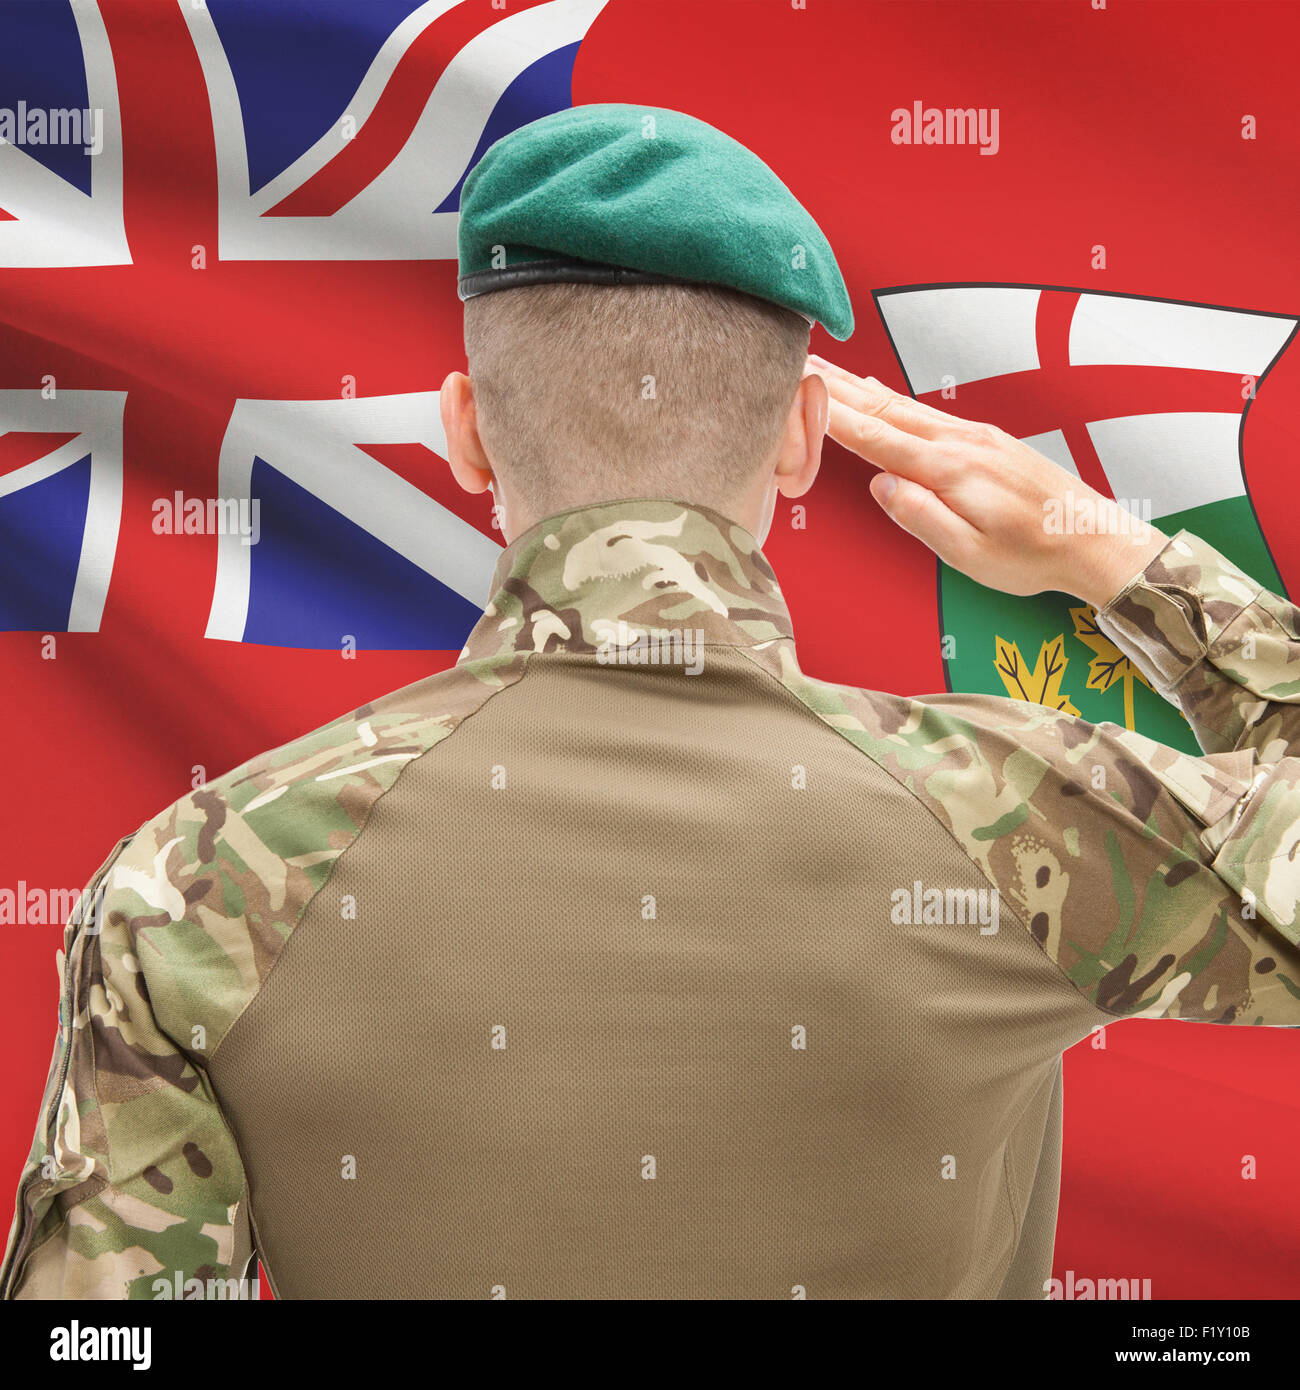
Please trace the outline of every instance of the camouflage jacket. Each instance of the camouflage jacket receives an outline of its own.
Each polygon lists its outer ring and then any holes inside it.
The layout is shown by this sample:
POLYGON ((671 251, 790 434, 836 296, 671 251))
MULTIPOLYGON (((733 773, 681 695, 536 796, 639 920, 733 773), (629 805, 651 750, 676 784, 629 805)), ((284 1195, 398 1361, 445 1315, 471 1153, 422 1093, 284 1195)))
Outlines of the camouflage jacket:
POLYGON ((307 911, 360 840, 379 801, 489 700, 522 679, 531 662, 559 655, 627 666, 652 660, 646 634, 697 632, 704 651, 730 649, 908 791, 1002 899, 1094 1018, 1176 1018, 1235 1024, 1300 1025, 1300 757, 1300 613, 1183 531, 1098 615, 1100 627, 1188 717, 1205 755, 1187 756, 1110 724, 1095 725, 1032 703, 956 693, 913 698, 822 683, 800 672, 788 613, 774 574, 751 536, 713 511, 663 500, 639 500, 578 509, 543 521, 502 553, 494 596, 454 668, 368 704, 184 797, 119 843, 93 878, 63 936, 58 1038, 1 1276, 4 1297, 152 1297, 246 1272, 258 1219, 240 1147, 213 1081, 213 1059, 268 980, 307 911))

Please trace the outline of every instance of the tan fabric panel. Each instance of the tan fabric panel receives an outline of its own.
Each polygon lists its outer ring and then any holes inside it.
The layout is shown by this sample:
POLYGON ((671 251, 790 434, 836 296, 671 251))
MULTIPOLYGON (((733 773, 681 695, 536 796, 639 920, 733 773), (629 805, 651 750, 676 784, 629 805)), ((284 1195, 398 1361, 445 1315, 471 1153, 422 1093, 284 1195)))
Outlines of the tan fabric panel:
POLYGON ((404 771, 310 907, 270 977, 214 1056, 211 1075, 246 1162, 263 1257, 283 1297, 540 1298, 793 1298, 1040 1297, 1049 1274, 1059 1166, 1060 1051, 1086 1034, 1096 1016, 1004 904, 996 934, 969 924, 899 925, 890 920, 893 889, 987 889, 980 872, 911 794, 736 651, 711 648, 700 676, 675 667, 606 667, 582 655, 532 656, 524 676, 404 771))

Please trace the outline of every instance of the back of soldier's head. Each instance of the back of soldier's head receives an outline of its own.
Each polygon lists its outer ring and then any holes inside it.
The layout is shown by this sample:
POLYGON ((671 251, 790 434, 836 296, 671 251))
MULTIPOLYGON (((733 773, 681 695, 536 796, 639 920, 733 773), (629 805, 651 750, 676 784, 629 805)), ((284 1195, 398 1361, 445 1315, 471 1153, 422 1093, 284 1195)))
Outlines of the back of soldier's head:
POLYGON ((619 286, 545 283, 476 296, 464 304, 465 342, 481 440, 497 474, 538 517, 595 497, 661 495, 718 506, 744 490, 775 453, 804 366, 810 324, 795 311, 722 287, 676 284, 619 286))
MULTIPOLYGON (((493 144, 471 169, 460 192, 458 291, 465 305, 465 334, 478 436, 492 473, 517 503, 517 512, 535 519, 598 498, 660 495, 720 507, 753 488, 763 465, 775 462, 801 377, 813 322, 843 340, 854 328, 848 292, 829 243, 813 218, 771 168, 739 141, 693 116, 672 110, 615 103, 575 106, 521 126, 493 144)), ((482 457, 473 459, 474 482, 485 473, 482 457)))

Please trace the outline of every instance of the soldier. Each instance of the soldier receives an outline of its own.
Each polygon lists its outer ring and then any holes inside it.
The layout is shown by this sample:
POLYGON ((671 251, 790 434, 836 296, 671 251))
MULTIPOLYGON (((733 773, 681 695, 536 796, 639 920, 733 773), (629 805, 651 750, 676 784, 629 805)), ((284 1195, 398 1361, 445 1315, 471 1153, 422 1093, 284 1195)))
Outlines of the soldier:
MULTIPOLYGON (((382 698, 191 793, 122 841, 95 877, 65 934, 59 1038, 2 1274, 5 1297, 168 1297, 243 1275, 255 1248, 279 1297, 1041 1298, 1050 1268, 1059 1174, 1062 1051, 1113 1019, 1139 1017, 1300 1024, 1298 614, 1192 535, 1052 535, 1042 505, 1085 486, 1001 431, 943 414, 805 355, 812 320, 843 340, 853 320, 839 268, 818 226, 762 161, 711 127, 672 111, 585 106, 524 126, 492 147, 464 183, 459 252, 469 374, 451 373, 440 394, 452 470, 468 490, 494 489, 506 538, 491 599, 455 667, 382 698), (1100 627, 1191 720, 1204 757, 1028 703, 958 693, 916 698, 829 685, 802 672, 778 580, 761 552, 778 492, 795 498, 812 486, 825 430, 880 468, 870 487, 892 517, 977 580, 1019 593, 1069 589, 1098 607, 1100 627)), ((847 595, 828 593, 851 644, 864 626, 847 595)))

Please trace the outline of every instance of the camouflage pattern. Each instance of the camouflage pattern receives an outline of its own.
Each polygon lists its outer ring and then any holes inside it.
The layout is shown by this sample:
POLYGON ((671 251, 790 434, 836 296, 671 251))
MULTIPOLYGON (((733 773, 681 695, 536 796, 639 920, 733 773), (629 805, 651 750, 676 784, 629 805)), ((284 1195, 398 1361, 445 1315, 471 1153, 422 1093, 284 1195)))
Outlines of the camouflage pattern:
POLYGON ((1110 723, 1097 724, 1023 701, 960 693, 911 698, 817 682, 799 669, 790 621, 774 572, 749 533, 709 509, 654 499, 583 508, 550 519, 511 546, 498 568, 494 626, 480 624, 466 651, 483 658, 509 650, 592 652, 628 633, 700 629, 705 643, 738 647, 926 804, 1076 988, 1106 1015, 1180 1018, 1229 1023, 1300 1024, 1300 760, 1286 754, 1300 727, 1300 613, 1285 600, 1264 591, 1203 541, 1183 531, 1098 616, 1099 626, 1167 697, 1177 696, 1208 754, 1197 758, 1110 723))
POLYGON ((1098 617, 1115 644, 1139 657, 1155 689, 1180 705, 1206 753, 1252 748, 1262 764, 1285 759, 1300 734, 1300 612, 1287 601, 1267 591, 1197 537, 1181 531, 1098 617))
POLYGON ((541 522, 502 553, 493 597, 454 668, 353 712, 185 797, 120 844, 87 888, 100 911, 76 913, 65 931, 58 1041, 0 1281, 3 1297, 152 1297, 154 1279, 239 1277, 250 1248, 249 1195, 240 1156, 207 1075, 221 1042, 270 974, 307 907, 399 776, 498 691, 518 681, 536 654, 638 652, 641 634, 697 632, 704 646, 736 648, 925 805, 1098 1015, 1300 1024, 1296 851, 1300 833, 1300 761, 1289 754, 1300 696, 1297 610, 1250 580, 1184 531, 1099 616, 1099 624, 1164 693, 1179 698, 1208 755, 1188 756, 1121 729, 1012 699, 956 694, 912 698, 821 683, 801 673, 777 577, 750 535, 717 513, 681 502, 634 500, 577 509, 541 522))
POLYGON ((241 1278, 250 1250, 248 1198, 240 1155, 208 1080, 207 1067, 230 1027, 266 980, 308 904, 401 770, 446 737, 459 722, 522 672, 523 663, 502 652, 495 660, 469 662, 384 698, 243 766, 181 800, 122 842, 95 875, 65 930, 60 968, 59 1032, 34 1141, 23 1174, 0 1283, 5 1298, 154 1298, 154 1282, 241 1278))
POLYGON ((704 642, 743 646, 793 636, 789 617, 774 573, 752 536, 718 514, 674 502, 643 499, 560 512, 514 541, 497 564, 494 597, 464 650, 468 659, 492 661, 514 652, 599 652, 625 643, 629 633, 702 631, 704 642))

